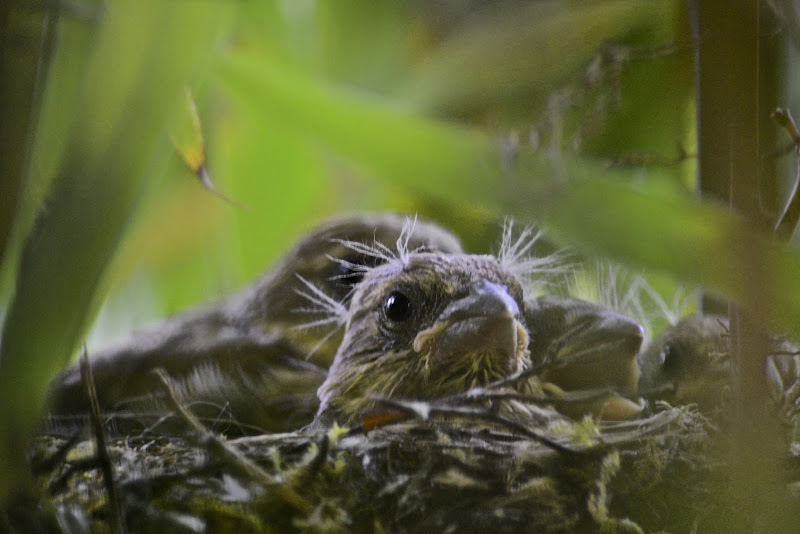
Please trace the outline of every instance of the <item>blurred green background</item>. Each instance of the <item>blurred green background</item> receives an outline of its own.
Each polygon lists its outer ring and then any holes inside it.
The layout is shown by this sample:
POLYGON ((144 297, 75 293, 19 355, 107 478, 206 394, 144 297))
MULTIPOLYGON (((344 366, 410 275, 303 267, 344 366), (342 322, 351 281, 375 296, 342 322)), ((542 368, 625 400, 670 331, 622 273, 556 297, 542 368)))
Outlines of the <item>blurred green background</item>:
MULTIPOLYGON (((678 284, 701 284, 718 294, 751 303, 736 243, 749 242, 748 253, 762 258, 772 281, 761 314, 775 329, 799 331, 800 256, 709 199, 701 203, 695 194, 697 161, 694 50, 686 1, 611 0, 322 2, 310 0, 209 1, 71 0, 52 5, 15 0, 3 9, 4 218, 0 302, 5 318, 0 358, 1 478, 37 412, 48 379, 67 364, 86 339, 90 352, 138 325, 234 291, 268 268, 296 238, 327 216, 344 212, 391 210, 433 218, 456 230, 470 251, 487 252, 498 245, 501 221, 507 216, 543 226, 558 246, 570 246, 583 255, 607 257, 657 274, 652 283, 670 300, 678 284), (196 142, 187 106, 187 89, 195 99, 202 128, 207 168, 217 188, 249 210, 228 203, 204 189, 172 145, 196 142)), ((782 18, 765 12, 771 24, 765 51, 773 59, 762 89, 771 107, 791 105, 796 73, 789 68, 796 51, 782 18)), ((761 201, 766 217, 774 219, 794 177, 794 160, 778 127, 765 135, 769 187, 761 201)))

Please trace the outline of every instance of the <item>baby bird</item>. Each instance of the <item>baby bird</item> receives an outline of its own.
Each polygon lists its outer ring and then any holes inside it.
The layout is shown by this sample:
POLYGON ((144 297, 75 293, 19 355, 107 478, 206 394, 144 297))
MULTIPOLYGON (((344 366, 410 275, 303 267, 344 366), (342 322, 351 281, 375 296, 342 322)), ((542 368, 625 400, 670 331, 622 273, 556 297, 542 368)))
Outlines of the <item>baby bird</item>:
POLYGON ((727 319, 712 315, 694 315, 680 321, 672 327, 666 329, 648 344, 638 358, 641 376, 640 385, 643 390, 655 389, 664 385, 670 385, 673 390, 669 393, 662 396, 670 403, 679 404, 695 403, 704 411, 721 405, 730 379, 730 345, 727 319))
POLYGON ((500 266, 494 257, 424 253, 411 253, 368 271, 355 291, 347 317, 345 336, 327 378, 318 391, 321 402, 319 416, 331 415, 341 423, 354 423, 359 415, 373 407, 376 398, 429 399, 462 392, 510 376, 529 367, 528 334, 521 311, 524 307, 523 290, 517 280, 500 266))
MULTIPOLYGON (((321 403, 317 420, 353 424, 381 398, 425 400, 452 395, 514 377, 521 379, 508 381, 517 393, 545 397, 541 379, 556 382, 555 389, 617 387, 626 390, 636 390, 635 357, 642 340, 642 329, 633 321, 576 299, 528 298, 515 272, 495 256, 407 252, 400 249, 395 258, 365 272, 364 278, 356 288, 345 318, 345 334, 328 376, 318 391, 321 403), (544 370, 540 373, 523 374, 535 364, 544 370)), ((518 403, 500 402, 500 413, 518 418, 535 417, 518 403)))
POLYGON ((537 375, 542 381, 545 392, 556 398, 562 397, 567 401, 569 392, 597 392, 585 402, 562 402, 555 404, 559 411, 576 418, 588 413, 607 420, 625 420, 637 416, 644 407, 643 401, 628 399, 639 388, 639 369, 637 363, 637 355, 643 341, 643 328, 633 320, 595 303, 573 298, 557 297, 543 297, 535 299, 526 299, 525 318, 530 330, 531 341, 529 345, 533 365, 543 369, 537 375))
MULTIPOLYGON (((640 355, 641 385, 643 389, 656 388, 662 385, 670 385, 673 391, 662 398, 673 404, 696 404, 701 411, 711 415, 718 415, 723 411, 729 400, 731 376, 735 371, 730 358, 731 350, 728 319, 712 315, 694 315, 682 320, 655 338, 640 355)), ((797 415, 800 410, 800 359, 797 348, 785 339, 770 337, 770 353, 765 360, 764 369, 769 393, 778 415, 792 433, 796 432, 797 415)))
MULTIPOLYGON (((266 431, 281 431, 296 428, 310 421, 317 409, 315 391, 324 378, 343 335, 338 323, 318 314, 328 308, 344 307, 366 268, 378 265, 384 259, 363 250, 390 250, 400 237, 407 218, 389 214, 338 217, 325 222, 302 239, 276 266, 238 294, 218 304, 181 313, 94 356, 91 362, 101 409, 163 414, 167 409, 159 400, 164 389, 152 371, 161 366, 176 380, 179 397, 200 415, 219 418, 223 407, 238 424, 266 431)), ((55 414, 79 414, 88 411, 88 402, 76 363, 56 378, 51 388, 51 412, 55 414)), ((406 247, 454 253, 462 250, 457 237, 433 223, 417 221, 415 235, 407 237, 406 247)))

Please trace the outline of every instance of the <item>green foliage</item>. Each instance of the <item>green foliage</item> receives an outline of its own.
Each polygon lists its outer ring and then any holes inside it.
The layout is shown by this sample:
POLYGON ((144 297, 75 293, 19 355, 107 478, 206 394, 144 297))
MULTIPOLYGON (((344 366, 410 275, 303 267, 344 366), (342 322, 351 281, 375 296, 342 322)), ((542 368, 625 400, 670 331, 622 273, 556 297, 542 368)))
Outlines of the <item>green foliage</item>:
MULTIPOLYGON (((53 169, 52 185, 43 202, 34 208, 40 212, 21 252, 14 295, 5 318, 0 361, 0 411, 5 434, 0 441, 0 468, 4 486, 16 482, 21 467, 21 448, 38 413, 46 381, 64 364, 83 336, 102 297, 102 279, 106 266, 114 253, 144 185, 149 179, 165 120, 178 91, 214 42, 212 30, 219 21, 219 7, 210 4, 200 5, 188 12, 177 4, 158 5, 146 2, 118 2, 108 7, 93 31, 91 48, 64 125, 65 147, 53 169), (162 55, 161 50, 173 50, 172 54, 162 55)), ((54 146, 38 145, 36 149, 50 157, 50 149, 57 150, 62 139, 51 137, 54 146)))

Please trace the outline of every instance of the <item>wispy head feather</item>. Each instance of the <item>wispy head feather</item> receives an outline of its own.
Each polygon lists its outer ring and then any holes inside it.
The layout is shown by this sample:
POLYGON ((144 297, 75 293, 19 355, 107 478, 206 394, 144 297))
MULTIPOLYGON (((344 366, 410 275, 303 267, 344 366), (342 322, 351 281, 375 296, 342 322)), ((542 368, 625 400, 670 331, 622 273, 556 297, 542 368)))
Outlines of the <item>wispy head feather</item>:
POLYGON ((660 317, 667 320, 670 325, 676 325, 688 312, 691 307, 692 291, 688 291, 683 287, 678 287, 673 296, 672 300, 669 304, 663 296, 659 293, 649 284, 645 283, 642 287, 643 292, 647 294, 650 300, 656 309, 656 314, 660 317))
POLYGON ((396 242, 397 257, 405 266, 408 262, 408 257, 410 253, 415 251, 408 251, 408 245, 409 241, 416 227, 417 219, 417 215, 415 215, 412 221, 411 217, 406 218, 406 221, 396 242))
MULTIPOLYGON (((352 262, 342 258, 338 258, 330 255, 326 255, 328 259, 344 267, 343 274, 335 275, 328 278, 330 280, 343 281, 354 286, 357 281, 367 272, 372 268, 367 265, 352 262)), ((352 288, 351 291, 344 300, 346 301, 352 292, 352 288)))
MULTIPOLYGON (((365 243, 343 239, 335 238, 331 240, 353 251, 364 256, 374 258, 382 262, 393 261, 396 257, 393 251, 377 240, 371 245, 365 243)), ((339 263, 350 266, 354 264, 337 258, 330 258, 339 263)), ((358 266, 367 269, 367 266, 358 266)))
POLYGON ((306 299, 309 303, 308 307, 297 308, 293 311, 297 313, 305 313, 318 315, 322 317, 293 327, 300 330, 327 326, 331 326, 331 330, 324 336, 318 344, 314 346, 307 356, 310 356, 321 346, 340 328, 346 324, 348 311, 344 304, 332 298, 319 288, 297 273, 297 278, 305 285, 308 290, 296 289, 296 293, 306 299))
POLYGON ((342 303, 337 301, 328 295, 323 291, 300 275, 296 274, 297 278, 307 287, 309 291, 305 291, 297 288, 296 293, 304 298, 310 303, 309 307, 300 308, 294 309, 295 312, 316 314, 325 316, 323 318, 297 326, 300 330, 328 324, 344 325, 347 319, 347 309, 342 303))
POLYGON ((621 265, 607 260, 598 260, 594 265, 579 273, 575 273, 574 279, 570 283, 570 295, 595 302, 613 311, 631 318, 638 322, 644 329, 646 337, 651 337, 665 320, 674 325, 682 316, 686 308, 686 292, 680 288, 676 291, 672 304, 668 304, 661 295, 649 284, 646 276, 642 273, 633 272, 621 265))
POLYGON ((531 226, 525 227, 516 235, 513 220, 509 218, 504 221, 501 244, 496 256, 499 262, 503 267, 516 276, 530 294, 538 294, 556 278, 571 270, 570 266, 565 263, 565 254, 563 250, 544 256, 536 256, 534 252, 534 245, 542 236, 542 232, 531 226))
MULTIPOLYGON (((412 218, 408 216, 396 242, 395 251, 374 237, 372 244, 337 238, 331 240, 353 251, 368 258, 374 258, 377 264, 381 264, 393 262, 399 262, 406 265, 411 254, 427 250, 429 247, 422 246, 409 250, 409 243, 416 227, 417 219, 416 215, 412 218)), ((334 261, 348 268, 351 273, 365 273, 372 268, 368 265, 355 264, 346 260, 328 256, 334 261)), ((340 277, 353 276, 348 274, 340 277)))
POLYGON ((650 321, 641 299, 642 287, 646 285, 644 275, 633 273, 619 264, 605 260, 597 260, 592 269, 591 265, 581 274, 576 274, 571 290, 571 295, 595 302, 610 310, 633 319, 645 325, 650 321))

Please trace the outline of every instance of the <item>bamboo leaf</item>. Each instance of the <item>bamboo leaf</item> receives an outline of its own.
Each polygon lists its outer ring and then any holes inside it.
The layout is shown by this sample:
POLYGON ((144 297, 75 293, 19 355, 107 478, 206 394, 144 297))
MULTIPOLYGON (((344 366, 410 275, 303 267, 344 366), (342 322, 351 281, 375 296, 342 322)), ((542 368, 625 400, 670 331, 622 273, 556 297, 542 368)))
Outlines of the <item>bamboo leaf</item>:
POLYGON ((420 64, 410 81, 399 94, 425 109, 452 111, 515 98, 535 92, 544 102, 548 93, 590 59, 599 45, 662 23, 673 14, 676 3, 669 1, 648 4, 646 9, 639 0, 603 0, 572 2, 548 0, 543 2, 523 3, 515 7, 506 4, 501 8, 488 8, 474 17, 474 23, 465 22, 456 33, 444 42, 420 64))
MULTIPOLYGON (((16 291, 6 317, 0 349, 0 418, 3 430, 0 443, 0 497, 13 487, 24 467, 23 448, 30 429, 41 406, 45 385, 51 376, 65 364, 93 318, 102 292, 102 277, 128 222, 144 185, 158 170, 152 167, 164 125, 186 79, 211 53, 228 6, 206 2, 185 4, 122 0, 110 3, 98 27, 94 47, 89 58, 69 140, 47 201, 25 243, 16 280, 16 291)), ((49 150, 47 146, 37 146, 37 150, 49 150)))
POLYGON ((185 103, 180 108, 180 118, 174 121, 170 133, 170 138, 173 146, 186 166, 195 176, 200 183, 207 191, 230 204, 249 211, 251 208, 237 202, 229 197, 217 188, 209 172, 206 154, 206 147, 202 126, 195 101, 188 87, 185 92, 185 103))
POLYGON ((770 307, 758 311, 765 320, 782 330, 798 331, 800 304, 788 296, 800 293, 800 255, 745 226, 743 221, 711 203, 698 201, 686 191, 664 186, 663 172, 653 169, 606 169, 598 162, 566 154, 555 160, 543 154, 520 154, 512 172, 497 145, 482 132, 410 113, 395 103, 339 87, 245 54, 235 54, 219 67, 219 78, 233 98, 258 95, 276 122, 374 171, 375 176, 444 201, 485 206, 500 216, 511 214, 545 224, 565 242, 636 265, 668 274, 685 281, 698 283, 746 305, 752 304, 742 286, 743 277, 750 275, 741 264, 737 248, 746 242, 765 258, 776 282, 765 297, 770 307))

